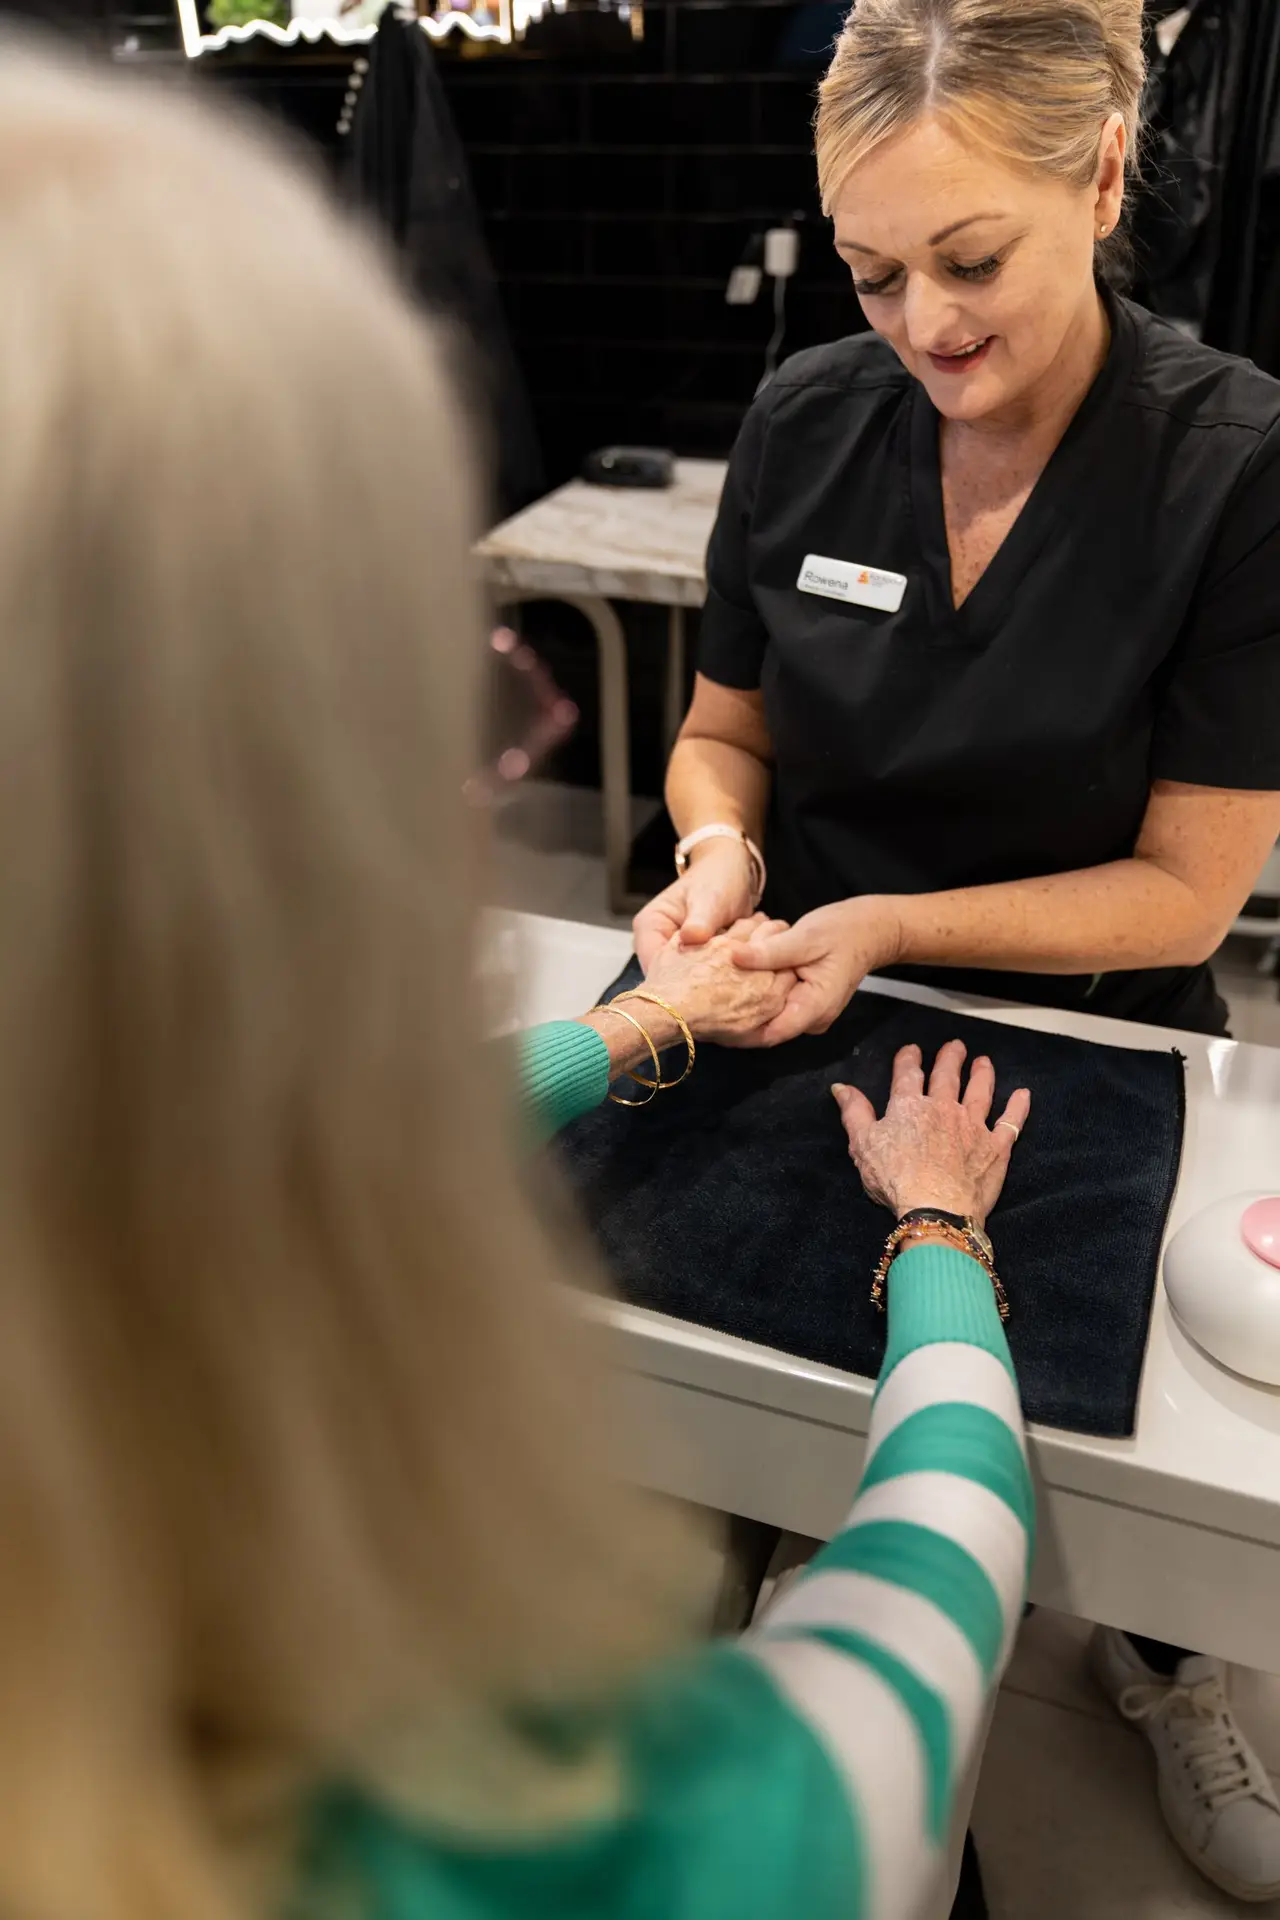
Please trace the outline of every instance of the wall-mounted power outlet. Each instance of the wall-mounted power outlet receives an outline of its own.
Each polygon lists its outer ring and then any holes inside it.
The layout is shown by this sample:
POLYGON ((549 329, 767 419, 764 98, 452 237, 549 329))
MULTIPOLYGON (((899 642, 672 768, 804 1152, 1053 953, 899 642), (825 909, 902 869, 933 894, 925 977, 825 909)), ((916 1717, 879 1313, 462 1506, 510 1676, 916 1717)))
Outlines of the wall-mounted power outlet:
POLYGON ((759 296, 763 281, 763 269, 757 264, 739 264, 731 272, 725 296, 726 304, 733 306, 743 306, 753 304, 759 296))

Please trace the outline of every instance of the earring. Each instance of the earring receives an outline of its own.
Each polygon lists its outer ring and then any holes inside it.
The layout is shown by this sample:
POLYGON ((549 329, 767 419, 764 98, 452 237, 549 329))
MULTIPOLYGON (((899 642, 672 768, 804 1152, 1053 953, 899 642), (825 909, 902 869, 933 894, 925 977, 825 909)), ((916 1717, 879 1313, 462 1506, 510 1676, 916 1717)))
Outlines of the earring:
POLYGON ((1105 237, 1110 229, 1105 224, 1099 227, 1099 237, 1105 237))

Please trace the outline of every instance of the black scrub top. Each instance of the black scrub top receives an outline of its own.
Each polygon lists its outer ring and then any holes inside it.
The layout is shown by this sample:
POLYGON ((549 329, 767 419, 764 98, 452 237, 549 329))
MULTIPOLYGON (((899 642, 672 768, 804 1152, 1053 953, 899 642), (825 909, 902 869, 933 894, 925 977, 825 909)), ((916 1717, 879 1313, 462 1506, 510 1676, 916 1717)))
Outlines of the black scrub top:
MULTIPOLYGON (((1092 866, 1132 855, 1154 779, 1233 789, 1280 790, 1280 381, 1192 340, 1134 305, 1107 295, 1113 332, 1107 360, 1005 542, 959 611, 953 605, 940 479, 938 415, 924 390, 876 334, 859 335, 794 356, 751 408, 734 452, 708 555, 708 595, 698 648, 701 673, 724 686, 761 690, 776 761, 766 841, 770 910, 785 919, 857 893, 905 894, 982 885, 1092 866), (815 596, 796 584, 809 555, 907 576, 897 613, 815 596)), ((912 979, 1206 1031, 1221 1031, 1225 1015, 1207 967, 1074 977, 911 968, 912 979)))

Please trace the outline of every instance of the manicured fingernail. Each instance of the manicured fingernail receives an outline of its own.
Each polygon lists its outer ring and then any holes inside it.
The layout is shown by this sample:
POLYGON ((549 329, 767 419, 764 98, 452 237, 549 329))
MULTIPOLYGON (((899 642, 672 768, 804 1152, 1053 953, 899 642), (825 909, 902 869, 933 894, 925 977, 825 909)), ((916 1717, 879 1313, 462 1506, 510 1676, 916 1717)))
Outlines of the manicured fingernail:
POLYGON ((833 1083, 830 1089, 833 1095, 838 1099, 841 1095, 849 1090, 843 1083, 833 1083))

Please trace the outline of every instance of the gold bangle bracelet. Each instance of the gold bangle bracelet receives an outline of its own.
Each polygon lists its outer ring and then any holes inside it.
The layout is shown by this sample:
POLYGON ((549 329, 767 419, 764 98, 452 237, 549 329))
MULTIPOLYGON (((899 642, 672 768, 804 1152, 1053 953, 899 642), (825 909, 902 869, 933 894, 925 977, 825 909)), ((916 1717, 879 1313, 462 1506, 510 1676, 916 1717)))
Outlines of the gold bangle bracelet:
POLYGON ((630 1076, 640 1085, 653 1088, 654 1092, 673 1089, 682 1083, 692 1071, 696 1057, 696 1046, 689 1026, 675 1008, 655 994, 644 989, 632 989, 619 996, 620 999, 639 999, 657 1007, 676 1022, 687 1050, 686 1066, 680 1076, 670 1081, 662 1081, 660 1068, 657 1082, 650 1082, 634 1071, 630 1076))
POLYGON ((654 1067, 656 1079, 653 1083, 639 1082, 652 1088, 645 1099, 639 1100, 626 1099, 611 1091, 608 1096, 611 1102, 629 1108, 639 1108, 651 1103, 656 1096, 658 1083, 661 1077, 660 1060, 654 1041, 640 1022, 614 1003, 600 1003, 590 1009, 589 1013, 611 1013, 623 1019, 639 1033, 648 1048, 654 1067))

